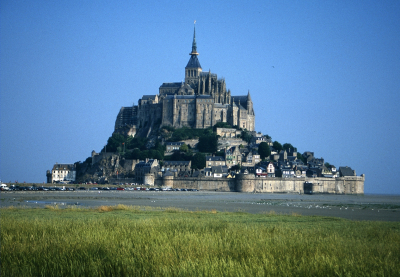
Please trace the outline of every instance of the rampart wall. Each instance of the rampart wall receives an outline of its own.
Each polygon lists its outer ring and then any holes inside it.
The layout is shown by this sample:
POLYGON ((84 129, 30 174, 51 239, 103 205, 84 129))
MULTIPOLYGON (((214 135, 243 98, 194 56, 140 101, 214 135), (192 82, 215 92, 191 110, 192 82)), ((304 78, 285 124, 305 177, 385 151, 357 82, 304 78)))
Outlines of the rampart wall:
POLYGON ((153 183, 157 186, 165 186, 173 188, 179 188, 218 191, 274 193, 297 193, 302 194, 306 193, 321 194, 364 194, 364 184, 365 176, 344 177, 336 178, 265 178, 259 177, 249 174, 241 174, 233 178, 179 178, 171 176, 166 176, 163 178, 156 178, 153 183))

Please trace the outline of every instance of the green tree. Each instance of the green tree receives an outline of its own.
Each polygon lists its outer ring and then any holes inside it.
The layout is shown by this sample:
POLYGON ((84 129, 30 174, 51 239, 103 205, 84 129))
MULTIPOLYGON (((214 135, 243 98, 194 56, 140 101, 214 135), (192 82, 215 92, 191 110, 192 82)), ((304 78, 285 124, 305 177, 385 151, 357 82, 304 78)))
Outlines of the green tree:
POLYGON ((126 144, 127 149, 133 149, 138 148, 141 150, 146 150, 146 145, 148 140, 145 138, 139 137, 135 137, 129 136, 131 137, 128 137, 126 144))
POLYGON ((264 160, 264 159, 269 157, 271 155, 271 151, 269 146, 268 143, 264 142, 259 143, 258 152, 262 160, 264 160))
POLYGON ((240 164, 232 166, 229 170, 232 171, 239 171, 241 168, 240 164))
POLYGON ((118 147, 121 147, 123 142, 124 144, 126 141, 126 137, 118 133, 113 133, 111 137, 109 137, 107 144, 107 152, 117 152, 118 147))
POLYGON ((176 150, 176 152, 175 150, 171 156, 170 155, 170 160, 173 161, 184 161, 186 157, 185 158, 185 154, 180 152, 181 151, 176 150))
POLYGON ((202 136, 199 138, 199 142, 197 146, 198 150, 201 152, 213 153, 217 152, 218 144, 218 138, 216 134, 212 133, 212 134, 202 136))
POLYGON ((179 150, 186 153, 189 151, 188 145, 186 145, 185 143, 181 145, 179 150))
POLYGON ((252 138, 252 137, 251 133, 245 130, 246 131, 242 131, 242 135, 241 135, 243 140, 247 142, 247 143, 251 143, 250 142, 252 138))
POLYGON ((204 154, 202 153, 197 153, 192 157, 191 161, 191 165, 192 169, 203 169, 206 165, 206 158, 204 154))
POLYGON ((129 154, 128 159, 141 159, 141 154, 142 156, 141 150, 137 148, 133 149, 129 154))
POLYGON ((307 164, 306 160, 303 155, 298 152, 297 153, 297 159, 301 160, 304 164, 307 164))
POLYGON ((274 141, 273 144, 273 148, 278 152, 280 152, 283 148, 283 147, 278 141, 274 141))
POLYGON ((296 148, 292 145, 289 143, 285 143, 284 145, 283 143, 282 149, 288 151, 286 150, 292 149, 296 151, 297 151, 297 148, 296 148))
POLYGON ((213 131, 216 132, 216 129, 219 128, 231 128, 233 127, 229 124, 225 122, 220 122, 216 123, 213 127, 213 131))

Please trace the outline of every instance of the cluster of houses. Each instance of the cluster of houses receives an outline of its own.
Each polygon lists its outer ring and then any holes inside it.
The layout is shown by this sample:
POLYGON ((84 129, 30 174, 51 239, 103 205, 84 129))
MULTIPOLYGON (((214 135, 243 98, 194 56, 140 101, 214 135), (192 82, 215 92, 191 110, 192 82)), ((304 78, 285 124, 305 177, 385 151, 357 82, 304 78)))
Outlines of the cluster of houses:
MULTIPOLYGON (((276 151, 270 138, 259 133, 253 132, 253 137, 248 145, 243 144, 223 148, 223 156, 213 154, 206 157, 206 164, 204 169, 198 170, 191 170, 191 161, 164 161, 161 166, 159 161, 150 159, 143 161, 136 165, 135 174, 137 180, 142 182, 146 173, 152 173, 156 176, 162 177, 166 174, 174 175, 176 177, 199 177, 222 178, 234 178, 237 173, 252 174, 262 178, 271 177, 291 178, 302 177, 321 177, 332 178, 350 176, 356 176, 356 172, 349 167, 340 167, 337 169, 334 165, 325 164, 323 158, 318 158, 314 157, 314 153, 307 151, 302 154, 302 159, 299 159, 296 149, 291 149, 276 151), (270 146, 271 154, 267 161, 262 161, 258 152, 258 147, 261 142, 265 142, 270 146)), ((227 138, 235 138, 239 135, 236 129, 217 128, 217 133, 222 139, 227 138)), ((171 154, 175 151, 179 151, 184 142, 166 142, 166 155, 171 154)))
MULTIPOLYGON (((240 134, 236 129, 218 128, 216 133, 220 135, 221 147, 219 154, 223 153, 223 155, 209 154, 206 158, 205 168, 198 170, 191 169, 191 161, 170 161, 166 160, 162 161, 155 159, 124 161, 124 166, 119 165, 119 158, 118 154, 107 153, 105 157, 96 153, 92 154, 92 166, 96 165, 104 158, 110 158, 110 165, 114 167, 114 172, 118 173, 125 166, 125 172, 130 172, 137 182, 145 184, 149 174, 156 178, 170 175, 175 177, 220 178, 234 178, 237 173, 248 174, 252 174, 261 178, 271 178, 278 177, 282 178, 317 177, 321 177, 332 178, 350 176, 356 176, 356 172, 349 167, 340 167, 337 169, 334 165, 325 164, 323 158, 316 158, 313 152, 304 152, 299 159, 297 149, 289 149, 278 151, 274 149, 273 144, 269 136, 265 136, 260 133, 253 132, 251 141, 248 144, 239 138, 240 134), (258 146, 263 142, 267 143, 271 150, 271 154, 268 159, 262 161, 258 152, 258 146)), ((48 182, 75 181, 76 175, 75 165, 71 164, 55 164, 52 170, 47 172, 48 182)), ((185 142, 165 142, 166 149, 165 156, 170 155, 175 151, 179 150, 185 142)), ((195 144, 193 144, 191 148, 195 148, 195 144)))

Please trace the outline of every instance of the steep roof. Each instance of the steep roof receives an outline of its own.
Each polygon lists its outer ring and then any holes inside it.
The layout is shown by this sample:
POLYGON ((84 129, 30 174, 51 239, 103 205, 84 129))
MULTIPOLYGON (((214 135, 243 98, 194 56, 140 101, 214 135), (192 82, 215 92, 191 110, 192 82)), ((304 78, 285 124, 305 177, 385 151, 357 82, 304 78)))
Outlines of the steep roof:
POLYGON ((206 161, 225 161, 224 157, 220 156, 206 156, 206 161))
POLYGON ((354 169, 353 171, 350 167, 346 166, 347 167, 339 167, 339 171, 341 176, 355 176, 355 174, 354 169))
POLYGON ((53 167, 53 170, 68 170, 72 171, 76 170, 74 164, 60 164, 56 163, 53 167))
POLYGON ((248 96, 232 96, 232 97, 234 104, 235 104, 241 109, 246 109, 247 106, 248 96), (239 104, 240 102, 240 106, 239 104))
POLYGON ((142 100, 155 100, 156 96, 157 95, 143 95, 142 98, 142 100))
POLYGON ((197 57, 197 55, 191 55, 191 56, 187 65, 186 68, 201 68, 201 67, 200 63, 197 57))
POLYGON ((170 83, 164 83, 159 87, 172 87, 176 88, 174 87, 179 87, 181 86, 181 82, 172 82, 170 83))

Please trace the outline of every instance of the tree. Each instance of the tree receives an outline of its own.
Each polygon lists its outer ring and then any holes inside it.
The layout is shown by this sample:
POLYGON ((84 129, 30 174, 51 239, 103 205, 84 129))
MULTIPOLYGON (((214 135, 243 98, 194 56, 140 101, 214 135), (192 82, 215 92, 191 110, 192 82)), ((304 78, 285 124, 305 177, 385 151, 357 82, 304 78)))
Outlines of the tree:
POLYGON ((126 144, 127 149, 133 149, 138 148, 143 151, 144 150, 146 150, 147 139, 145 138, 138 137, 134 137, 130 136, 131 137, 128 137, 126 144))
POLYGON ((240 170, 241 168, 240 164, 238 164, 233 166, 228 170, 232 171, 236 171, 235 172, 240 170))
POLYGON ((179 150, 186 153, 189 151, 188 145, 186 145, 185 143, 181 145, 179 150))
POLYGON ((263 160, 271 155, 271 151, 269 146, 268 143, 264 142, 261 142, 258 148, 258 153, 260 156, 262 160, 263 160))
POLYGON ((123 142, 124 144, 126 141, 126 137, 118 133, 113 133, 111 137, 109 137, 107 144, 107 152, 116 152, 119 146, 120 148, 123 142))
POLYGON ((251 133, 245 130, 246 131, 242 131, 242 135, 241 135, 243 140, 247 142, 247 143, 251 143, 250 142, 252 138, 252 137, 251 133))
POLYGON ((225 122, 220 122, 216 123, 213 127, 213 131, 216 132, 216 129, 219 128, 231 128, 233 127, 229 124, 225 122))
POLYGON ((290 149, 294 149, 292 150, 297 151, 297 148, 296 148, 292 145, 290 143, 286 143, 282 145, 283 149, 284 150, 288 151, 290 149))
POLYGON ((170 157, 170 160, 173 161, 184 161, 185 159, 185 155, 179 151, 177 150, 176 149, 170 157))
POLYGON ((301 160, 304 164, 307 164, 307 162, 303 155, 298 152, 297 153, 297 159, 301 160))
POLYGON ((217 152, 218 144, 218 138, 216 134, 212 133, 212 134, 202 136, 199 138, 199 142, 197 146, 198 150, 201 152, 213 153, 217 152))
POLYGON ((277 141, 274 141, 273 144, 273 148, 278 152, 280 152, 283 148, 281 144, 277 141))
POLYGON ((206 165, 206 158, 204 154, 202 153, 197 153, 192 157, 191 161, 191 165, 192 169, 203 169, 206 165))

